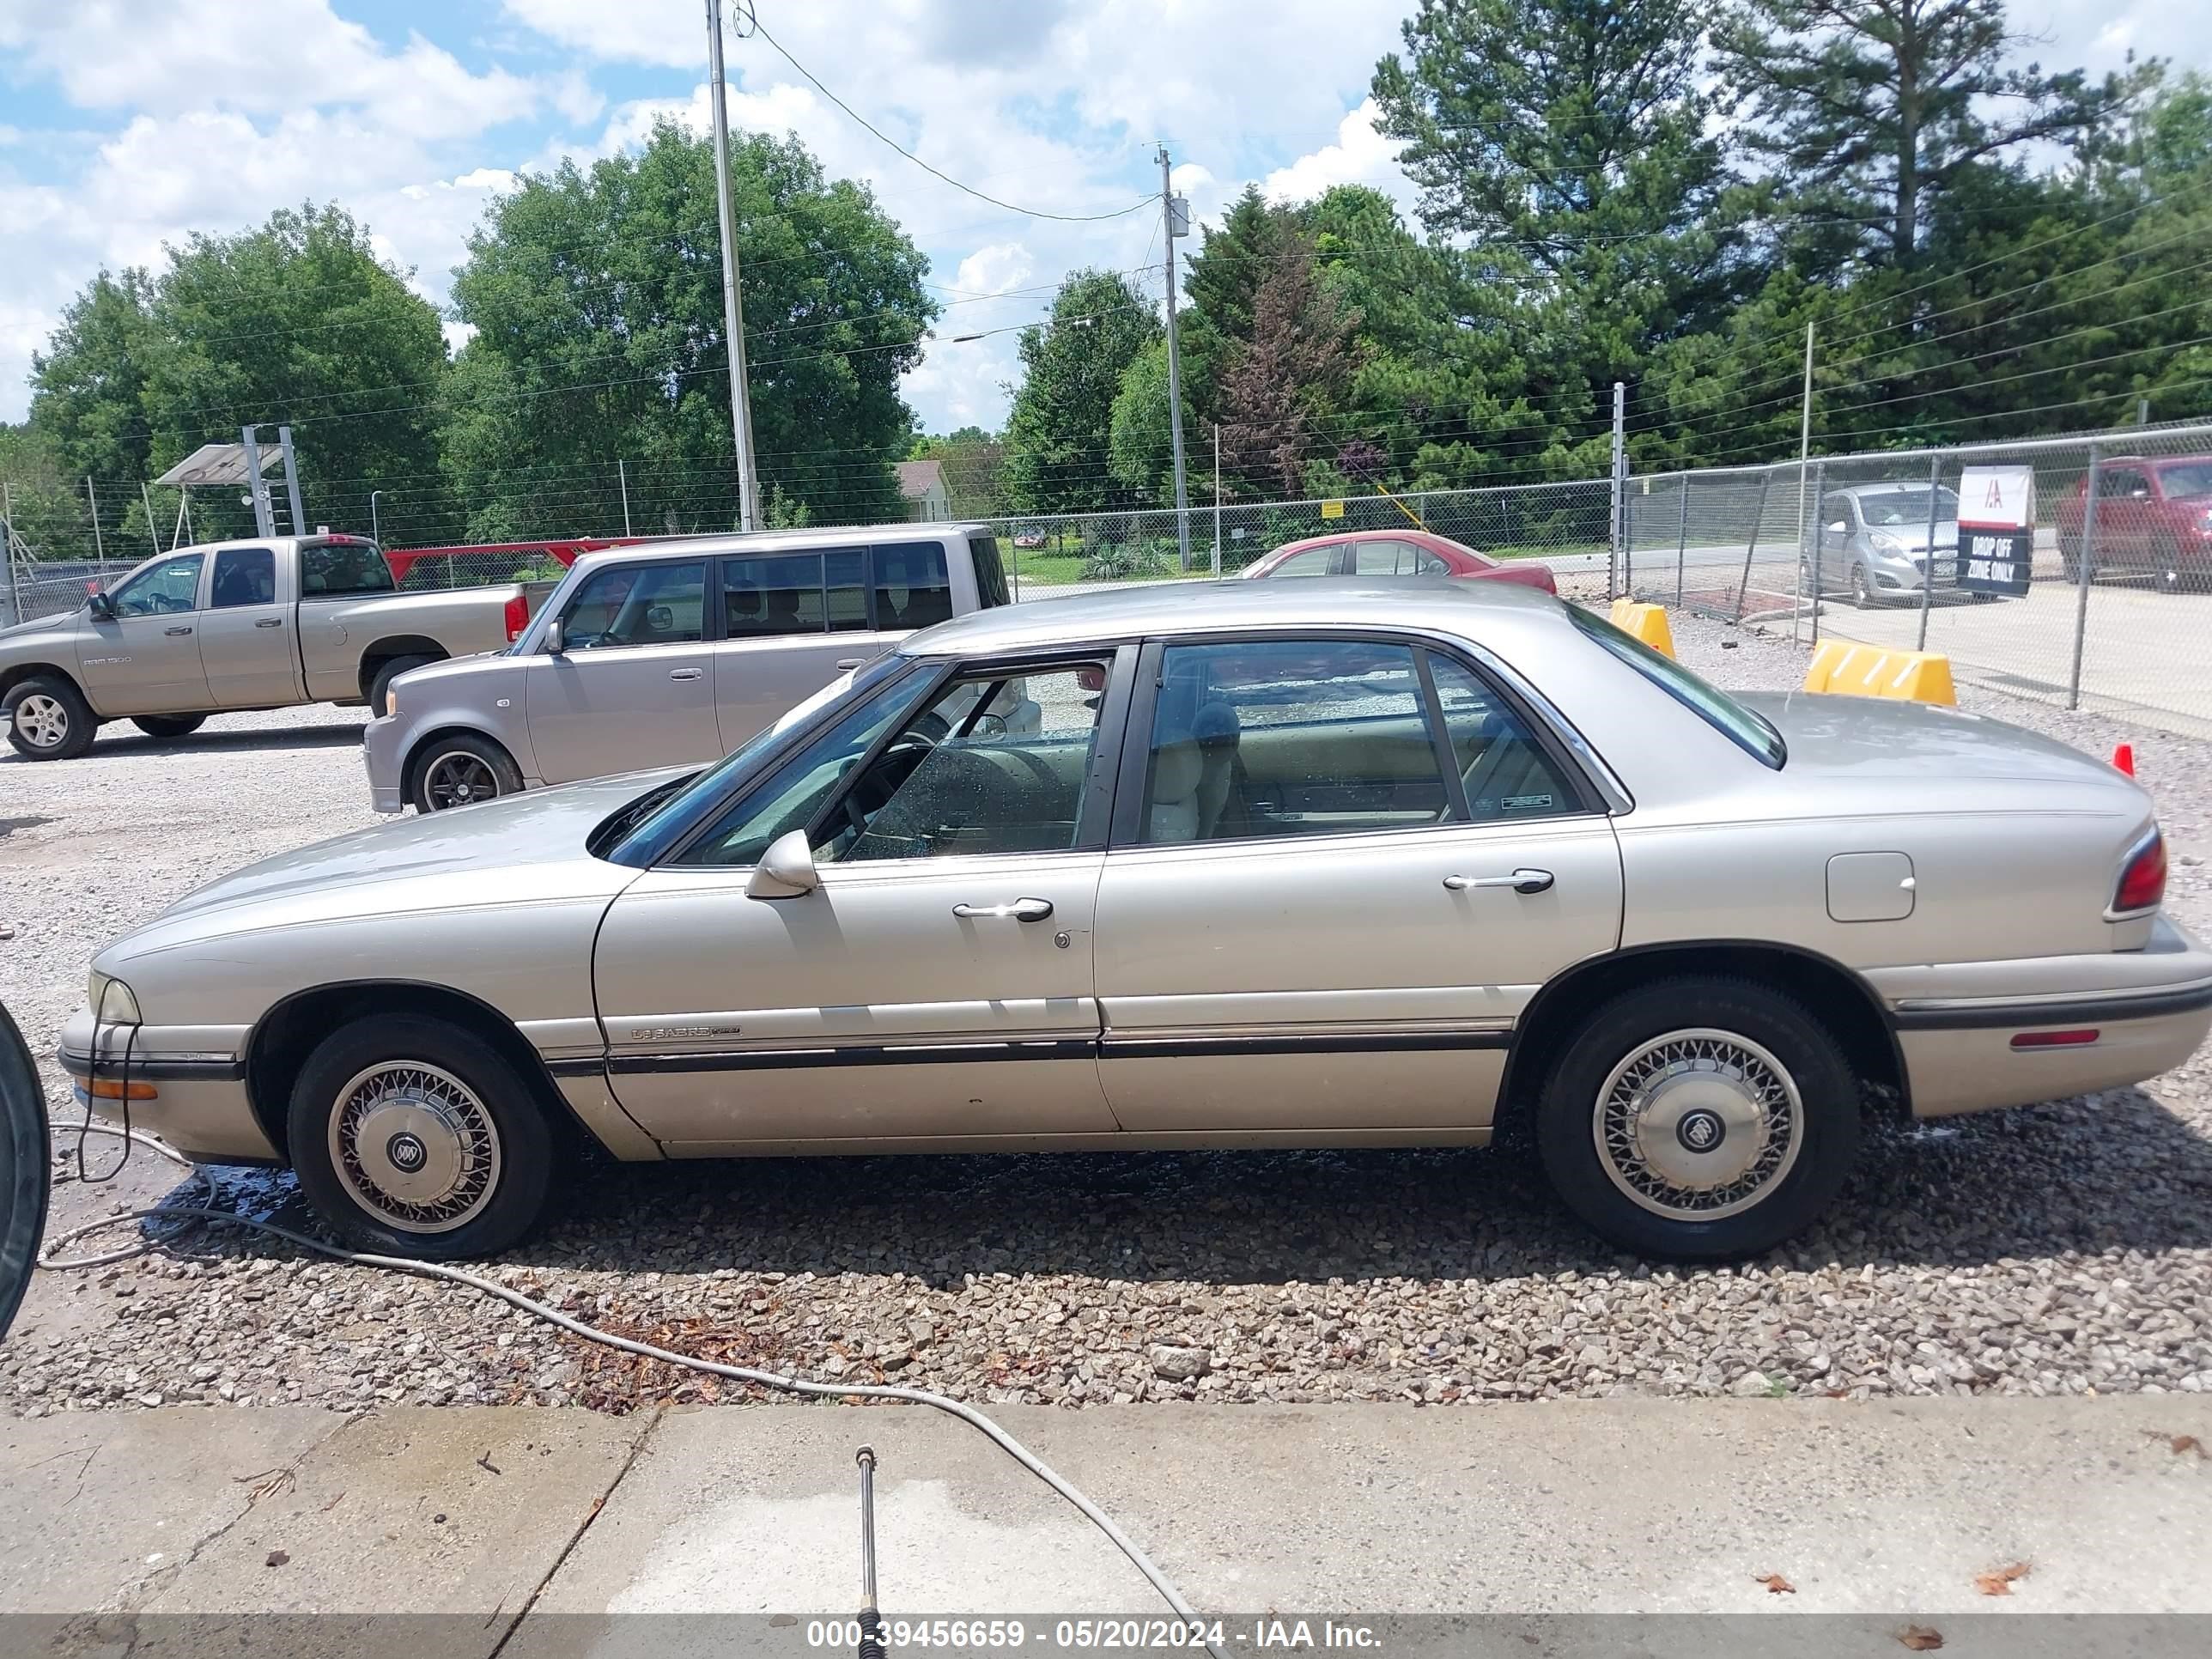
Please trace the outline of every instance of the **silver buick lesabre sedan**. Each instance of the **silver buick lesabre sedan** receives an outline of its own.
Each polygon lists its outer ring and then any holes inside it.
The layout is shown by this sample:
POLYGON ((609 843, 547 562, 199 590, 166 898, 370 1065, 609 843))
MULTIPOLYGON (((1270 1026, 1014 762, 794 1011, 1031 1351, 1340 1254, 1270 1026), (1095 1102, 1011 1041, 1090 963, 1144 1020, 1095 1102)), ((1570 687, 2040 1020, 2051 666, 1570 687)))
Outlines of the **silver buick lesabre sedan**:
POLYGON ((447 1259, 499 1251, 548 1212, 562 1172, 592 1142, 619 1158, 908 1151, 1475 1145, 1523 1126, 1565 1203, 1607 1239, 1650 1255, 1714 1258, 1758 1251, 1806 1227, 1839 1190, 1869 1115, 1964 1113, 2130 1084, 2179 1065, 2212 1026, 2212 955, 2160 915, 2166 859, 2149 799, 2130 778, 2051 740, 1960 712, 1841 697, 1731 697, 1578 608, 1505 584, 1332 580, 1146 589, 995 609, 929 629, 825 690, 709 770, 604 779, 372 829, 258 864, 201 890, 100 954, 61 1056, 98 1107, 131 1114, 196 1159, 289 1163, 329 1224, 374 1249, 447 1259))

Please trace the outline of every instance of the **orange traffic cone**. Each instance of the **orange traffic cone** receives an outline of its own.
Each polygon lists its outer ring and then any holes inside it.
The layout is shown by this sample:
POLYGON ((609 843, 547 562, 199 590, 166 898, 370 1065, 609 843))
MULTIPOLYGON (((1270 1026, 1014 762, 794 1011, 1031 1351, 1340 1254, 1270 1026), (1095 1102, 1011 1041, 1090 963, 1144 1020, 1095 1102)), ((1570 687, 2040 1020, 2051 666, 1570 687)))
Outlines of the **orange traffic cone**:
POLYGON ((2134 750, 2131 744, 2123 743, 2117 745, 2114 750, 2112 763, 2117 769, 2131 777, 2136 774, 2134 750))

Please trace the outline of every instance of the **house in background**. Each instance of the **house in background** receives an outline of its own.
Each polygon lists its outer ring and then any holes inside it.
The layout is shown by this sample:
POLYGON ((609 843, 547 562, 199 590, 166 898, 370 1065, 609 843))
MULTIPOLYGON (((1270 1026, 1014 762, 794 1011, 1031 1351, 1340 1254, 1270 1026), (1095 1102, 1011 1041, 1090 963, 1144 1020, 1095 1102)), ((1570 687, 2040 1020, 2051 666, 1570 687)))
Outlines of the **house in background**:
POLYGON ((949 521, 953 515, 942 464, 934 459, 896 463, 896 470, 908 520, 927 521, 949 521))

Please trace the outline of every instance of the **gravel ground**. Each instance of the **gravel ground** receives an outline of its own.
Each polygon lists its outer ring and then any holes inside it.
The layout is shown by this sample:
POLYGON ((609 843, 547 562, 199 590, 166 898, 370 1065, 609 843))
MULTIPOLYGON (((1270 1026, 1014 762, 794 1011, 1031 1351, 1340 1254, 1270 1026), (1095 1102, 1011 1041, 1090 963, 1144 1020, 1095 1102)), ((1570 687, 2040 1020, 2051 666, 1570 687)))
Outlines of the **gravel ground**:
MULTIPOLYGON (((2203 1052, 2179 1071, 2137 1090, 1881 1134, 1824 1226, 1788 1249, 1739 1269, 1660 1270, 1608 1253, 1559 1214, 1528 1158, 1473 1152, 941 1158, 623 1167, 593 1172, 567 1219, 490 1271, 605 1324, 701 1352, 828 1376, 904 1381, 989 1401, 1421 1400, 1573 1395, 2212 1391, 2212 1066, 2203 1052)), ((0 1360, 0 1407, 24 1413, 175 1402, 579 1401, 620 1412, 650 1400, 722 1398, 710 1385, 575 1341, 459 1289, 303 1257, 272 1241, 205 1234, 98 1273, 41 1274, 0 1360)), ((350 714, 312 710, 220 720, 179 744, 108 736, 85 761, 44 767, 0 758, 0 994, 48 1054, 94 949, 198 882, 252 858, 370 821, 350 714)), ((2193 928, 2212 927, 2212 745, 1964 689, 1964 704, 2101 752, 2132 741, 2177 856, 2168 903, 2193 928)), ((1681 658, 1726 685, 1786 688, 1802 676, 1803 652, 1788 642, 1677 617, 1681 658)), ((83 1184, 62 1141, 53 1231, 175 1190, 175 1170, 141 1154, 112 1185, 83 1184)), ((225 1171, 219 1200, 308 1226, 287 1177, 225 1171)), ((49 1066, 48 1085, 68 1118, 66 1079, 49 1066)))

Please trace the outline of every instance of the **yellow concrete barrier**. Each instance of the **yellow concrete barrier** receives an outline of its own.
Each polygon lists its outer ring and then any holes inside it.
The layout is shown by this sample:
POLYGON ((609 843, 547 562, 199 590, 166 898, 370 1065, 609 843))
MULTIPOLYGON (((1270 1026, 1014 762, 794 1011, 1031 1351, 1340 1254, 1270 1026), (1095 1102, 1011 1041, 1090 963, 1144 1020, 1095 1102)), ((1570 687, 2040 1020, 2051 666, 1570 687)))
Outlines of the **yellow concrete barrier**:
POLYGON ((1675 655, 1669 623, 1663 607, 1656 605, 1634 602, 1624 598, 1613 601, 1609 618, 1614 625, 1650 647, 1672 659, 1675 655))
POLYGON ((1820 642, 1802 686, 1805 691, 1911 700, 1955 706, 1956 697, 1948 657, 1937 653, 1881 647, 1832 636, 1820 642))

